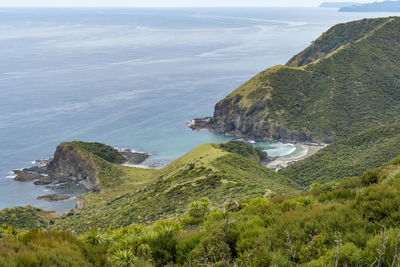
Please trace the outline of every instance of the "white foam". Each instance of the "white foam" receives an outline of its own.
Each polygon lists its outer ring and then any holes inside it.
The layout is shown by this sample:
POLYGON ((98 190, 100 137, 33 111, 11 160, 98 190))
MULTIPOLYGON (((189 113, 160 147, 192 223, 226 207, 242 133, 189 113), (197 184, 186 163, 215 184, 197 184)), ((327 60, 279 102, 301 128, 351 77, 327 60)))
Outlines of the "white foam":
POLYGON ((158 168, 153 168, 149 166, 145 165, 133 164, 123 164, 123 166, 136 168, 147 169, 159 169, 162 167, 158 168))
POLYGON ((17 176, 15 175, 9 175, 4 178, 11 179, 13 179, 17 176))
POLYGON ((9 179, 13 179, 18 175, 14 175, 16 174, 12 171, 10 171, 8 172, 9 176, 8 174, 5 178, 9 179))
POLYGON ((118 152, 131 152, 136 153, 136 151, 134 149, 126 147, 115 147, 113 148, 117 149, 118 152))
POLYGON ((274 156, 283 157, 289 155, 296 151, 296 149, 297 149, 295 145, 290 143, 279 143, 281 142, 273 144, 271 145, 275 148, 273 148, 265 150, 265 151, 270 156, 276 157, 274 156))
POLYGON ((303 145, 302 144, 302 148, 301 153, 294 153, 299 151, 297 150, 301 150, 300 149, 296 147, 295 151, 294 151, 291 153, 286 155, 285 158, 290 159, 296 159, 301 158, 307 155, 308 151, 308 147, 303 145), (292 155, 293 154, 295 155, 292 155))

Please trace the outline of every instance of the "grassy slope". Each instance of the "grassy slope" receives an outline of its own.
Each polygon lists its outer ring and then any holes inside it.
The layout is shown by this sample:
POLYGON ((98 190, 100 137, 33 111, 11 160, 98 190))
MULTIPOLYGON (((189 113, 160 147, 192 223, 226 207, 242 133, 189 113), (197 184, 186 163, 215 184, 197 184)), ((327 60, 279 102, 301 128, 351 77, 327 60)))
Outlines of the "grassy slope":
POLYGON ((207 197, 216 205, 222 204, 227 198, 234 197, 241 199, 246 199, 284 193, 297 193, 297 185, 290 180, 262 166, 255 161, 236 154, 221 150, 218 145, 204 144, 191 151, 162 169, 158 170, 149 170, 117 166, 127 179, 123 184, 105 191, 100 194, 92 193, 83 196, 86 207, 80 210, 72 211, 55 221, 53 228, 58 229, 68 229, 78 231, 83 231, 93 228, 106 228, 111 225, 118 226, 128 225, 134 223, 147 223, 160 219, 175 218, 184 212, 189 203, 202 197, 207 197))
POLYGON ((302 161, 295 163, 280 171, 281 174, 291 178, 302 185, 307 186, 314 182, 323 183, 347 177, 357 176, 369 169, 375 168, 392 160, 400 155, 400 123, 390 124, 390 125, 373 128, 362 133, 345 138, 333 143, 312 156, 302 161))
MULTIPOLYGON (((369 171, 358 177, 345 179, 322 185, 314 186, 310 192, 288 196, 277 196, 270 199, 260 198, 248 200, 230 209, 227 235, 228 247, 225 242, 226 219, 222 207, 218 207, 210 214, 188 225, 186 220, 171 222, 160 222, 148 227, 137 225, 115 229, 111 228, 103 234, 92 231, 83 236, 83 240, 94 246, 88 245, 66 233, 52 232, 44 233, 32 232, 27 234, 15 232, 16 237, 8 236, 14 232, 0 227, 0 263, 19 262, 26 265, 39 259, 45 263, 52 262, 57 265, 64 258, 66 264, 77 265, 104 265, 106 257, 113 260, 124 251, 130 251, 136 256, 145 258, 147 262, 146 266, 151 266, 150 262, 159 266, 175 263, 179 266, 223 266, 225 255, 237 266, 370 266, 376 264, 379 249, 384 249, 381 260, 383 266, 397 266, 399 259, 395 256, 400 246, 400 157, 385 166, 369 171)), ((119 257, 124 264, 129 258, 119 257)), ((182 159, 187 163, 192 163, 189 159, 182 159)), ((214 157, 214 152, 208 155, 214 157)), ((194 152, 200 152, 203 148, 194 152)))
POLYGON ((398 40, 400 36, 400 18, 383 18, 376 20, 367 20, 335 26, 321 37, 309 48, 287 64, 291 66, 297 66, 307 62, 317 54, 324 56, 307 65, 299 67, 277 66, 263 72, 234 91, 226 98, 217 104, 214 117, 218 122, 225 121, 225 130, 232 131, 238 130, 248 135, 262 136, 278 139, 284 137, 277 127, 288 129, 294 133, 293 139, 303 139, 312 138, 316 140, 329 141, 354 134, 380 124, 398 121, 400 110, 400 78, 398 74, 400 70, 400 44, 398 40))
POLYGON ((356 22, 339 24, 333 27, 324 33, 307 48, 303 51, 297 55, 292 58, 286 65, 292 67, 299 67, 304 66, 320 58, 322 58, 344 45, 348 44, 357 40, 363 37, 367 34, 381 25, 382 25, 382 19, 364 19, 356 22))
POLYGON ((21 207, 7 208, 0 211, 0 225, 3 224, 11 225, 18 229, 37 229, 48 228, 50 219, 54 219, 54 218, 58 217, 56 213, 51 212, 47 212, 41 209, 30 206, 25 207, 21 207))
POLYGON ((0 266, 8 267, 21 266, 111 266, 107 260, 106 250, 101 247, 94 247, 86 243, 69 233, 65 232, 38 232, 34 231, 27 233, 23 233, 16 237, 12 236, 1 238, 1 226, 0 228, 0 266))

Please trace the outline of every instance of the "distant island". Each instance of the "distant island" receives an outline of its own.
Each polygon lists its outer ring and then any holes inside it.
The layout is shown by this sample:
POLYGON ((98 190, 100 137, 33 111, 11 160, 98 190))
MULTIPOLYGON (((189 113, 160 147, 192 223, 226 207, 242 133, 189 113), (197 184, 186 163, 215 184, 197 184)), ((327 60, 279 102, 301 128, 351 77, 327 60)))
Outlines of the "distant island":
POLYGON ((360 5, 360 3, 354 2, 324 2, 318 7, 323 8, 340 8, 352 6, 356 5, 360 5))
POLYGON ((383 2, 378 2, 363 4, 361 5, 345 6, 339 9, 339 12, 400 12, 400 1, 385 1, 383 2))

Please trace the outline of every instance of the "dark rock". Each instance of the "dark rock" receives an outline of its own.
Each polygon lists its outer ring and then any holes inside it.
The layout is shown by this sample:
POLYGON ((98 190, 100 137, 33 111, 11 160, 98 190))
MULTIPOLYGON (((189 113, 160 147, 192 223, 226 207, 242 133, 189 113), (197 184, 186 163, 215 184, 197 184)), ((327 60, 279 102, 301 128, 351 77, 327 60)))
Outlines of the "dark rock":
POLYGON ((193 123, 189 126, 192 130, 211 129, 214 129, 214 127, 210 120, 213 118, 207 117, 205 118, 197 118, 193 119, 193 123))
POLYGON ((40 174, 23 170, 16 170, 12 171, 14 172, 16 176, 14 179, 14 180, 19 181, 31 181, 45 177, 46 176, 44 176, 40 174))
POLYGON ((23 169, 23 171, 28 172, 33 172, 41 174, 47 174, 47 170, 46 166, 36 166, 32 167, 23 169))
POLYGON ((52 183, 53 182, 51 178, 47 176, 40 178, 36 181, 33 183, 36 185, 47 185, 52 183))
POLYGON ((125 150, 120 152, 123 156, 123 160, 122 160, 118 163, 122 164, 135 165, 142 163, 148 158, 151 156, 150 154, 146 153, 133 152, 130 150, 125 150))
POLYGON ((48 194, 50 195, 46 195, 37 197, 38 200, 44 200, 52 202, 66 200, 70 198, 70 196, 66 195, 48 194))
POLYGON ((78 182, 81 184, 89 191, 99 192, 99 180, 96 165, 92 157, 87 157, 80 151, 77 148, 69 146, 63 143, 58 146, 54 155, 54 159, 51 161, 47 167, 47 170, 50 176, 57 177, 71 177, 71 181, 78 182))

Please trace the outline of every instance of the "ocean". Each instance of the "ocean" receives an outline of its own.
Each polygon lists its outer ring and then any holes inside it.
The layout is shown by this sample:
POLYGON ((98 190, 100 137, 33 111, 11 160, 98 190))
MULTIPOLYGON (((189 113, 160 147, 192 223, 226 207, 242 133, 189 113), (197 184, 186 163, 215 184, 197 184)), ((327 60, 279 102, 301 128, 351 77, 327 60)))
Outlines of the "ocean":
MULTIPOLYGON (((228 141, 229 137, 204 131, 192 131, 187 126, 194 117, 212 116, 214 104, 238 86, 266 68, 286 62, 334 24, 363 18, 394 15, 383 13, 339 13, 332 9, 304 8, 246 8, 146 9, 14 9, 0 9, 0 209, 16 206, 32 205, 61 213, 75 207, 76 199, 52 203, 35 199, 39 196, 55 192, 43 186, 36 186, 31 182, 15 182, 10 171, 31 166, 33 161, 51 157, 60 142, 75 140, 102 142, 117 147, 125 147, 153 153, 151 160, 165 164, 184 154, 201 143, 228 141)), ((270 155, 284 155, 293 152, 293 145, 277 143, 262 144, 270 155)))

